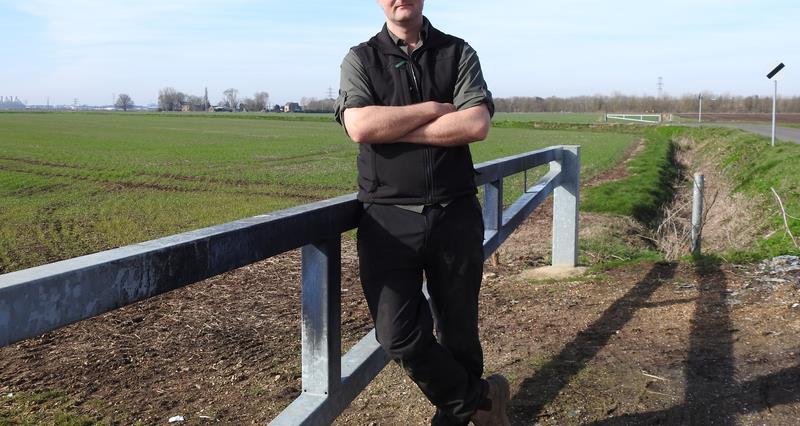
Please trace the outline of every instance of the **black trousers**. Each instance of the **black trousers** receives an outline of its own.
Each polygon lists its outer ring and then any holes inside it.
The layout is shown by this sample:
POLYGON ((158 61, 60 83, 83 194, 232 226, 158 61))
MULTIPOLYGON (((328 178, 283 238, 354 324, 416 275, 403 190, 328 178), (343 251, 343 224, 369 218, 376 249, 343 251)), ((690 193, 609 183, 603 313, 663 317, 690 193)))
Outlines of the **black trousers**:
POLYGON ((366 205, 358 230, 358 248, 362 286, 375 326, 378 340, 391 359, 397 361, 437 409, 433 424, 465 424, 478 406, 485 391, 481 378, 483 371, 483 356, 478 333, 478 300, 483 268, 483 223, 480 205, 475 195, 455 199, 446 206, 426 206, 421 214, 394 206, 374 204, 366 205), (431 309, 422 291, 423 271, 431 299, 437 314, 438 341, 434 335, 431 309))

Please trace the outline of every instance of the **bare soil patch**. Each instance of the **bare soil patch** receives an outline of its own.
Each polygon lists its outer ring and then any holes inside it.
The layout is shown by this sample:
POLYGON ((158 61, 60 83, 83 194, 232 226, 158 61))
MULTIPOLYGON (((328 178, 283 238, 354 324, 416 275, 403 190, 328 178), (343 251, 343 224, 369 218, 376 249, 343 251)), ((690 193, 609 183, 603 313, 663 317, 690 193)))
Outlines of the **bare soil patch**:
MULTIPOLYGON (((118 424, 163 424, 173 415, 182 415, 197 423, 202 415, 227 424, 265 423, 276 415, 300 392, 299 253, 291 252, 55 331, 0 350, 0 395, 15 395, 0 399, 0 421, 5 410, 23 409, 39 423, 55 416, 59 411, 39 413, 40 407, 25 407, 27 401, 45 392, 64 398, 58 410, 118 424)), ((343 264, 342 322, 344 345, 348 347, 371 328, 356 277, 352 243, 345 241, 343 264)))

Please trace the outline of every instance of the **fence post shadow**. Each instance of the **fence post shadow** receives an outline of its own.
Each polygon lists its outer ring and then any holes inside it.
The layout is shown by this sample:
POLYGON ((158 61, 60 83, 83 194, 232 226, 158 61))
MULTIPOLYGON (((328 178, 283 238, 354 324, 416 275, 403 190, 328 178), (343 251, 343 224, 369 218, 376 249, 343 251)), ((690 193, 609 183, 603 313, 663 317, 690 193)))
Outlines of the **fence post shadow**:
POLYGON ((678 417, 684 422, 699 424, 710 424, 731 425, 735 423, 735 415, 728 402, 738 391, 735 380, 733 341, 733 327, 727 297, 727 280, 717 261, 707 258, 699 258, 695 260, 694 271, 698 284, 698 296, 693 317, 690 321, 691 326, 688 352, 684 371, 686 383, 684 403, 686 408, 678 417))
POLYGON ((737 423, 736 415, 768 410, 775 406, 800 401, 800 364, 749 381, 737 382, 735 376, 734 329, 726 299, 728 295, 727 280, 717 260, 708 258, 700 258, 695 261, 694 270, 698 283, 698 296, 691 324, 689 346, 684 367, 685 385, 685 394, 683 403, 666 409, 640 413, 627 414, 591 423, 595 425, 665 424, 732 425, 737 423))
POLYGON ((624 295, 613 303, 600 317, 578 335, 562 349, 560 353, 540 368, 534 376, 525 379, 511 401, 513 418, 517 424, 532 424, 536 422, 544 406, 553 401, 574 376, 586 366, 608 342, 613 335, 632 319, 636 311, 641 308, 660 286, 662 281, 671 279, 674 275, 677 265, 673 263, 656 263, 649 272, 624 295))

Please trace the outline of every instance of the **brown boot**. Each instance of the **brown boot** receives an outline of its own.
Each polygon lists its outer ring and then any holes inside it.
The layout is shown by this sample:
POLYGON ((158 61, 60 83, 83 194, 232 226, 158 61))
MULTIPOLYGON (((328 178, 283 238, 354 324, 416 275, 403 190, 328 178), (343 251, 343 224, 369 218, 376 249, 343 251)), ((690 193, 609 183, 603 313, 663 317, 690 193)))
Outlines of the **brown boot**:
POLYGON ((489 411, 480 409, 473 414, 471 421, 475 426, 511 426, 506 409, 507 404, 510 398, 510 387, 507 379, 503 376, 498 374, 494 374, 485 379, 489 386, 486 398, 491 402, 491 408, 489 411))

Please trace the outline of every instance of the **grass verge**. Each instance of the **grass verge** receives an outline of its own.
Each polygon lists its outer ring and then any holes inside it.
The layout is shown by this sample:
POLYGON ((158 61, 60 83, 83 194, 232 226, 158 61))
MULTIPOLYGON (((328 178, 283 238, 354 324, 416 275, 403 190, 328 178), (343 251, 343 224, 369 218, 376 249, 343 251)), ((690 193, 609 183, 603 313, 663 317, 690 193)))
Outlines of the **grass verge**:
POLYGON ((591 270, 596 272, 645 261, 652 262, 662 260, 663 256, 646 236, 648 228, 653 229, 659 220, 661 209, 672 199, 674 184, 679 175, 679 168, 675 161, 676 146, 671 142, 676 129, 671 127, 647 128, 643 133, 645 138, 644 148, 634 157, 627 161, 627 177, 583 188, 581 196, 581 209, 588 221, 582 225, 597 228, 580 240, 581 263, 591 265, 591 270))
POLYGON ((628 134, 640 134, 644 131, 653 126, 648 124, 618 123, 591 123, 569 122, 537 121, 522 121, 510 119, 495 119, 492 123, 493 128, 511 128, 526 129, 549 130, 566 130, 586 132, 598 132, 628 134))
POLYGON ((629 216, 648 226, 654 226, 658 216, 659 208, 673 197, 673 184, 678 176, 678 168, 674 161, 675 146, 670 140, 676 129, 672 127, 662 127, 645 131, 646 140, 645 149, 628 163, 628 177, 587 188, 584 192, 581 206, 582 210, 590 212, 611 213, 629 216))
POLYGON ((655 262, 663 260, 663 255, 643 242, 636 244, 632 244, 623 237, 624 232, 616 232, 584 238, 580 240, 580 264, 590 264, 590 272, 599 272, 620 267, 625 265, 643 262, 655 262))
POLYGON ((75 405, 64 393, 49 390, 38 392, 27 392, 11 393, 0 396, 0 426, 13 425, 32 425, 77 426, 102 425, 96 419, 82 415, 73 414, 75 405))

